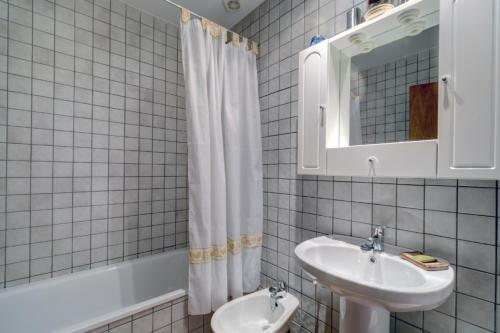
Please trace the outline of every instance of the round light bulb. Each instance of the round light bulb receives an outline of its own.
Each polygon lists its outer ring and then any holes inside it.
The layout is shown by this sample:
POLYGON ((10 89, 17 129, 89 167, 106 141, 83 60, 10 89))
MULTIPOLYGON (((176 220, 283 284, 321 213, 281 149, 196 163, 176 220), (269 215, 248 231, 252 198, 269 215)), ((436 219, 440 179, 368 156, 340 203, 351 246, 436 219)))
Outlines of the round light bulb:
POLYGON ((239 10, 241 6, 240 2, 237 0, 231 0, 227 2, 227 7, 232 10, 239 10))
POLYGON ((409 10, 408 10, 399 15, 398 18, 399 21, 402 26, 406 26, 412 24, 418 17, 420 13, 418 9, 411 9, 409 10))
POLYGON ((425 26, 425 22, 423 21, 417 21, 411 24, 406 27, 406 32, 407 36, 415 36, 419 34, 424 30, 425 26))
POLYGON ((359 49, 361 53, 368 53, 372 51, 374 47, 374 44, 372 42, 368 41, 358 45, 359 49))
POLYGON ((349 41, 354 45, 358 45, 366 41, 366 35, 362 33, 356 33, 358 34, 353 34, 353 35, 349 37, 349 41))

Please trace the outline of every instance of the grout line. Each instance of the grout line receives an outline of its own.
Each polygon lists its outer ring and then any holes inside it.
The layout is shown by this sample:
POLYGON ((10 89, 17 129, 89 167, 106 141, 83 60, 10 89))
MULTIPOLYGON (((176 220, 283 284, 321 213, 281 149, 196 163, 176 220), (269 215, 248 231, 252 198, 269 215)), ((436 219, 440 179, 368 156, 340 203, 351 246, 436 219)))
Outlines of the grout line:
POLYGON ((111 40, 112 27, 111 20, 111 1, 109 11, 107 8, 105 9, 109 19, 108 28, 109 36, 106 37, 109 42, 108 55, 109 62, 108 67, 108 78, 107 76, 108 84, 108 110, 107 121, 108 125, 107 132, 107 155, 108 159, 107 164, 107 173, 106 177, 107 183, 107 191, 106 220, 107 225, 106 236, 106 264, 110 264, 110 246, 109 241, 111 232, 110 231, 110 206, 110 197, 112 193, 110 189, 110 175, 111 155, 110 157, 111 149, 111 145, 110 141, 111 137, 111 99, 111 68, 112 58, 111 47, 112 49, 111 40))
POLYGON ((136 258, 140 256, 141 252, 141 243, 140 236, 141 226, 140 195, 141 189, 140 182, 141 178, 140 174, 141 164, 141 155, 142 151, 141 142, 141 99, 141 79, 142 47, 142 13, 140 13, 139 20, 139 57, 138 61, 139 69, 139 94, 138 99, 139 103, 138 118, 139 118, 138 125, 138 134, 137 141, 138 145, 137 168, 137 173, 136 188, 138 200, 137 205, 137 227, 136 225, 137 239, 136 241, 137 245, 136 258))
MULTIPOLYGON (((75 175, 74 177, 75 159, 75 121, 75 114, 74 101, 73 104, 72 127, 72 144, 71 181, 72 194, 71 221, 71 248, 70 250, 71 256, 70 260, 71 272, 74 272, 74 252, 74 238, 75 240, 74 231, 74 226, 75 222, 74 220, 75 196, 74 183, 75 175)), ((76 67, 76 43, 76 39, 73 43, 74 56, 73 57, 73 99, 75 99, 76 67)), ((76 33, 76 3, 73 6, 73 17, 75 25, 73 27, 73 37, 76 33)))
MULTIPOLYGON (((124 54, 123 56, 125 64, 123 69, 124 73, 124 80, 123 85, 124 93, 123 100, 124 98, 123 115, 123 142, 122 140, 123 148, 123 169, 122 192, 122 255, 122 260, 125 260, 127 252, 125 239, 126 229, 125 206, 126 208, 126 165, 125 160, 126 152, 125 144, 126 124, 126 110, 127 88, 126 90, 127 80, 126 62, 127 58, 127 33, 126 24, 125 22, 124 31, 124 54)), ((124 20, 127 20, 129 5, 124 5, 125 7, 124 20)))
MULTIPOLYGON (((149 223, 151 232, 150 241, 150 249, 153 254, 155 250, 154 245, 155 234, 154 231, 153 216, 157 214, 154 211, 154 196, 155 190, 154 183, 155 175, 154 177, 155 155, 155 149, 154 145, 155 139, 155 133, 154 128, 156 112, 155 111, 155 105, 157 104, 155 98, 155 83, 153 78, 153 82, 151 86, 151 102, 152 106, 151 123, 152 124, 151 129, 151 166, 151 173, 149 177, 150 181, 150 188, 149 190, 151 207, 149 213, 149 223)), ((155 43, 154 39, 155 33, 155 21, 153 16, 152 18, 152 27, 150 27, 152 31, 153 44, 152 51, 152 64, 150 64, 151 68, 154 74, 155 68, 155 43)))
MULTIPOLYGON (((5 206, 3 215, 4 215, 5 224, 4 239, 4 263, 3 282, 2 284, 4 288, 7 286, 7 232, 8 234, 7 225, 7 220, 8 200, 7 202, 8 194, 7 176, 8 174, 8 144, 6 139, 5 143, 5 163, 5 193, 4 204, 5 206)), ((7 39, 7 56, 6 54, 7 62, 7 90, 5 91, 6 97, 6 138, 8 137, 8 107, 9 103, 8 84, 9 67, 8 54, 10 54, 10 39, 7 39)), ((7 21, 10 22, 10 4, 6 2, 7 8, 7 21)), ((10 33, 9 29, 10 27, 10 23, 7 26, 7 37, 10 33)))
POLYGON ((51 174, 51 187, 52 185, 51 194, 51 237, 50 241, 51 251, 51 257, 50 276, 54 278, 54 213, 54 177, 55 163, 54 159, 55 145, 55 135, 54 130, 55 116, 53 110, 55 104, 56 86, 55 72, 56 64, 56 58, 55 54, 56 48, 56 37, 55 33, 56 25, 56 8, 57 6, 55 2, 53 5, 53 12, 54 14, 52 22, 54 31, 53 38, 53 64, 52 68, 53 74, 53 79, 52 86, 53 84, 52 99, 52 126, 51 130, 52 140, 51 174))
POLYGON ((175 188, 174 195, 175 205, 174 203, 175 210, 174 215, 175 213, 174 220, 174 242, 173 247, 177 249, 177 240, 178 218, 177 208, 178 206, 178 192, 177 188, 178 176, 178 168, 177 164, 178 154, 178 149, 179 121, 178 95, 177 97, 178 92, 178 88, 179 80, 178 74, 179 70, 178 66, 179 48, 179 40, 178 36, 181 26, 177 30, 177 38, 176 36, 177 41, 176 46, 177 44, 176 53, 176 77, 175 81, 176 89, 175 114, 176 114, 175 121, 175 138, 176 136, 175 145, 175 158, 176 162, 175 169, 175 178, 174 176, 175 185, 174 183, 175 188))
POLYGON ((499 247, 498 239, 499 225, 498 227, 499 215, 499 209, 498 205, 499 199, 499 182, 497 179, 496 183, 495 194, 495 225, 495 269, 494 282, 495 280, 494 289, 494 329, 496 333, 499 324, 498 319, 498 305, 499 300, 497 296, 499 291, 498 288, 498 278, 499 280, 498 273, 499 268, 498 265, 498 245, 499 247))
MULTIPOLYGON (((32 214, 31 216, 32 207, 31 203, 32 199, 32 153, 33 141, 32 132, 30 129, 30 143, 29 150, 30 154, 29 159, 29 195, 29 202, 28 206, 29 208, 29 224, 28 228, 29 232, 28 239, 28 256, 27 260, 28 266, 28 281, 31 281, 32 275, 31 267, 32 259, 32 254, 31 250, 32 240, 31 233, 32 235, 32 214)), ((33 48, 34 50, 34 37, 33 39, 34 32, 31 28, 31 66, 30 95, 30 125, 32 124, 33 114, 33 73, 34 53, 33 48)), ((34 9, 32 6, 31 17, 31 21, 33 27, 34 25, 34 9)), ((9 89, 9 87, 6 88, 9 89)))
MULTIPOLYGON (((458 182, 457 180, 457 185, 455 189, 456 196, 455 201, 455 228, 456 232, 455 245, 455 256, 454 261, 458 268, 458 219, 459 201, 458 199, 459 195, 459 191, 458 182)), ((458 293, 457 289, 458 283, 458 275, 456 271, 455 274, 454 290, 455 294, 451 296, 455 298, 454 306, 455 305, 454 313, 455 327, 455 333, 458 333, 458 299, 457 295, 458 293)))
MULTIPOLYGON (((163 153, 162 169, 163 175, 162 198, 163 224, 162 243, 163 251, 167 250, 169 247, 166 246, 169 235, 167 233, 168 227, 170 223, 167 219, 169 213, 167 210, 167 200, 166 193, 168 189, 167 184, 166 168, 167 166, 167 156, 171 153, 167 153, 167 127, 167 94, 165 90, 165 95, 163 100, 164 104, 163 109, 163 113, 165 117, 165 131, 162 138, 163 144, 165 147, 163 153)), ((165 37, 167 40, 169 26, 166 23, 165 28, 165 37)), ((167 85, 167 70, 165 74, 164 84, 167 85)), ((167 57, 162 65, 166 68, 167 57)), ((167 53, 167 45, 165 48, 165 53, 167 53)), ((176 95, 177 93, 177 85, 176 87, 176 95)), ((177 73, 176 78, 177 80, 177 73)), ((176 135, 177 138, 177 132, 176 135)))
POLYGON ((93 260, 92 256, 93 250, 93 213, 94 209, 93 200, 93 196, 94 188, 93 184, 94 176, 93 177, 94 152, 94 96, 95 91, 94 86, 95 55, 94 38, 95 24, 93 19, 95 16, 95 10, 93 2, 91 3, 92 9, 92 46, 92 72, 91 93, 92 99, 91 104, 90 131, 90 140, 91 138, 90 147, 90 213, 89 222, 90 236, 89 242, 90 246, 89 251, 89 268, 92 268, 93 264, 93 260))
MULTIPOLYGON (((426 203, 426 182, 424 178, 423 193, 423 201, 422 222, 422 238, 421 249, 425 254, 425 246, 426 234, 425 225, 426 217, 425 219, 426 203)), ((424 332, 426 311, 422 311, 422 332, 424 332)))

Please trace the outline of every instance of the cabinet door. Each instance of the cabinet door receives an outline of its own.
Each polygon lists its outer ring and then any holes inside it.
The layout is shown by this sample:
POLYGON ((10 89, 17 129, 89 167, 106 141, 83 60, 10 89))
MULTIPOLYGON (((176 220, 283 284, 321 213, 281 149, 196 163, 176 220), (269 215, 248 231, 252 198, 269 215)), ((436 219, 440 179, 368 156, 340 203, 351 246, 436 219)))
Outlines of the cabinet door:
POLYGON ((439 69, 440 73, 439 122, 438 177, 467 178, 500 178, 499 156, 500 152, 500 107, 499 103, 500 89, 499 83, 500 77, 500 0, 440 0, 440 56, 439 69))
POLYGON ((324 41, 309 48, 303 51, 299 55, 299 72, 298 135, 298 173, 316 175, 326 174, 326 150, 325 131, 328 93, 327 95, 327 89, 328 43, 324 41))

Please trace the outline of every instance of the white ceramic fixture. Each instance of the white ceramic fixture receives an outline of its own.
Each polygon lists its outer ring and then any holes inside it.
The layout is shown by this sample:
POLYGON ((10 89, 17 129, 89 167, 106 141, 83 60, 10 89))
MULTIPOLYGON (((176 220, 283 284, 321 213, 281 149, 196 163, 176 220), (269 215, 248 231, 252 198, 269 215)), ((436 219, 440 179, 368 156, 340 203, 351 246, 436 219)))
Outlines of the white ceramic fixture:
POLYGON ((224 305, 217 310, 212 317, 211 322, 211 326, 214 333, 254 333, 258 332, 267 333, 285 333, 289 328, 291 322, 292 316, 298 307, 299 303, 296 297, 288 293, 282 298, 277 301, 278 306, 273 310, 270 294, 267 288, 236 299, 224 305))
POLYGON ((187 296, 188 284, 188 249, 180 249, 132 260, 34 282, 0 290, 0 333, 80 333, 93 332, 104 325, 152 308, 187 296))
POLYGON ((338 237, 332 238, 324 236, 303 242, 296 247, 295 253, 302 268, 315 277, 317 281, 333 290, 341 296, 340 317, 340 333, 385 333, 389 332, 390 311, 397 312, 419 311, 433 309, 444 303, 453 290, 454 280, 454 271, 451 267, 447 270, 437 271, 426 271, 399 257, 397 248, 393 248, 392 253, 386 252, 374 253, 370 251, 365 252, 360 249, 359 245, 348 243, 353 238, 338 237))

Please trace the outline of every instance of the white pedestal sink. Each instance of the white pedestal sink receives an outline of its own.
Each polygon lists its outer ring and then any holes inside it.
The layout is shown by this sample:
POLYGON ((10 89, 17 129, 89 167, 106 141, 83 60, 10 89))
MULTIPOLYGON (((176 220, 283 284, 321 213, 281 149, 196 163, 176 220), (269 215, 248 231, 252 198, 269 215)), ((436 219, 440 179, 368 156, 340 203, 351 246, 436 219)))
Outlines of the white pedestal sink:
POLYGON ((374 261, 370 259, 372 252, 363 252, 359 247, 362 241, 351 237, 337 237, 333 238, 324 236, 305 241, 296 247, 295 253, 301 267, 316 278, 318 282, 328 287, 341 296, 340 313, 340 333, 389 333, 390 311, 395 312, 421 311, 433 309, 444 303, 452 292, 454 284, 454 271, 451 267, 447 270, 439 271, 426 271, 400 258, 397 251, 392 253, 389 251, 375 254, 374 261))

